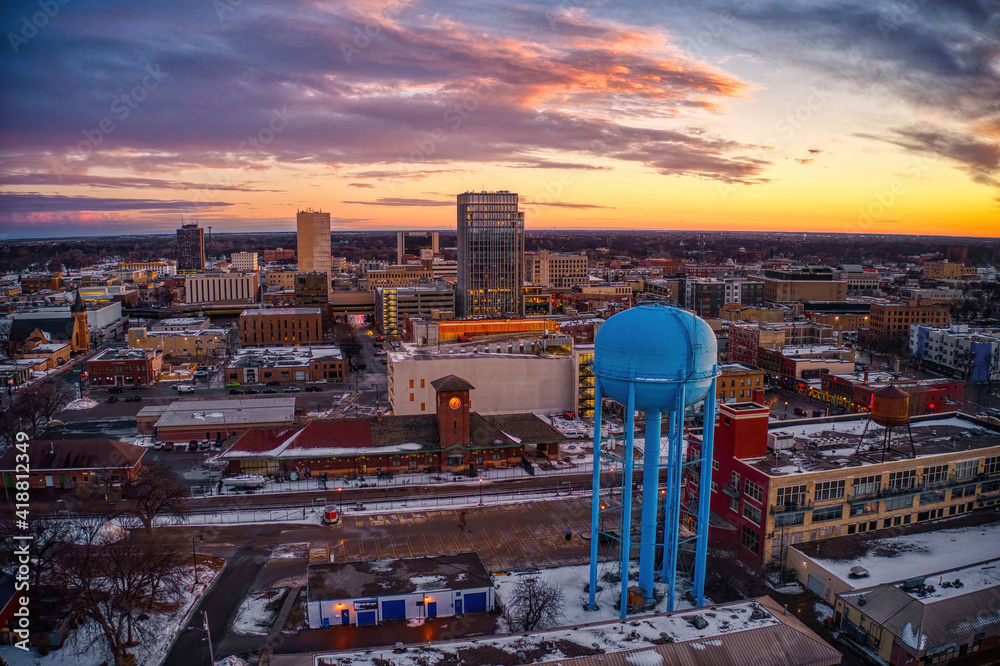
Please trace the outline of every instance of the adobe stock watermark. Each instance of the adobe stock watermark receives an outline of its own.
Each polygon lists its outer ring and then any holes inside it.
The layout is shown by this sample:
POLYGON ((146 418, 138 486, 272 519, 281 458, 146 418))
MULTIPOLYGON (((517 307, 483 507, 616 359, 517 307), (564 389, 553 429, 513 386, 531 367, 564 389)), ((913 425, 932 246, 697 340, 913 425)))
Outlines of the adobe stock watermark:
MULTIPOLYGON (((442 114, 441 119, 444 126, 423 133, 412 141, 414 149, 407 154, 398 156, 397 162, 408 165, 414 165, 427 162, 437 153, 439 146, 449 138, 449 133, 457 132, 472 116, 495 92, 495 83, 488 81, 480 81, 458 100, 448 105, 442 114)), ((390 177, 387 181, 390 191, 396 191, 396 177, 390 177)))
POLYGON ((50 20, 60 13, 60 8, 68 4, 71 0, 39 0, 37 4, 41 10, 22 17, 19 32, 8 32, 7 36, 14 53, 18 54, 21 47, 25 45, 38 34, 41 29, 48 25, 50 20))
POLYGON ((898 201, 909 189, 910 185, 930 169, 931 162, 925 158, 913 157, 907 160, 903 167, 902 172, 894 176, 886 187, 874 193, 871 201, 867 204, 858 208, 856 221, 845 224, 844 232, 849 233, 863 233, 871 229, 898 201))
MULTIPOLYGON (((87 160, 107 138, 116 131, 117 126, 112 118, 107 116, 98 121, 95 128, 82 130, 83 139, 74 146, 67 146, 65 158, 53 170, 59 177, 70 171, 72 162, 79 162, 87 160)), ((126 92, 114 97, 110 105, 110 113, 120 121, 125 121, 140 104, 146 100, 150 92, 156 89, 164 79, 168 77, 168 73, 162 71, 158 65, 150 65, 146 67, 146 74, 136 86, 126 92)))
POLYGON ((877 21, 877 26, 884 41, 888 41, 891 34, 899 29, 913 18, 913 17, 926 2, 926 0, 906 0, 902 2, 893 3, 887 17, 881 18, 877 21))
POLYGON ((400 13, 405 6, 405 3, 397 3, 381 10, 381 14, 362 26, 355 26, 353 30, 353 38, 351 42, 340 40, 339 47, 346 62, 351 63, 354 57, 361 54, 384 29, 384 25, 400 13))

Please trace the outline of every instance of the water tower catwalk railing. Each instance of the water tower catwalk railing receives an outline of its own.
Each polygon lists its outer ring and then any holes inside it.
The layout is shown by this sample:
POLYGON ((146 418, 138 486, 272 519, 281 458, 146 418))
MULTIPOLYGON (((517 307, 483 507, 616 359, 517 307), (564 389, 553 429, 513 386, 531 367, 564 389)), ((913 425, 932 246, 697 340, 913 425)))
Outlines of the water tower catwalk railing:
POLYGON ((602 460, 602 443, 602 398, 601 377, 595 381, 595 398, 590 570, 588 608, 595 609, 598 584, 598 546, 601 541, 617 541, 621 580, 620 616, 623 620, 629 613, 630 560, 633 547, 639 545, 638 587, 643 591, 643 606, 653 603, 657 547, 663 548, 659 579, 667 584, 667 611, 675 610, 678 570, 684 567, 678 556, 683 546, 694 541, 695 549, 691 591, 697 605, 703 605, 708 541, 714 433, 717 364, 709 371, 672 378, 642 376, 635 373, 613 377, 629 383, 625 407, 624 446, 621 456, 611 456, 611 461, 621 461, 620 506, 603 505, 600 497, 602 460), (664 487, 660 488, 662 412, 647 409, 643 454, 639 539, 636 543, 632 537, 633 475, 636 447, 634 435, 637 385, 677 385, 674 405, 667 405, 667 460, 664 487), (688 385, 699 380, 710 381, 704 400, 703 419, 704 428, 700 458, 684 460, 684 425, 687 409, 688 385), (698 493, 696 511, 691 511, 682 504, 684 467, 698 467, 698 493), (603 511, 619 511, 620 534, 616 535, 603 530, 603 511), (682 512, 694 518, 694 536, 681 539, 680 524, 682 512), (661 495, 663 499, 663 540, 658 542, 656 535, 661 495))

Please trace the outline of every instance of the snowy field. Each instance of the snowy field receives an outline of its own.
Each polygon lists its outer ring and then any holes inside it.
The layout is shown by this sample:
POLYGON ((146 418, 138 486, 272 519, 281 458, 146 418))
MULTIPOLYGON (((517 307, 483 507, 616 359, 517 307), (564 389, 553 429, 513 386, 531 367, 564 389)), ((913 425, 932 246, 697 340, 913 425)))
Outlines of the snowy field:
POLYGON ((243 599, 231 627, 234 632, 247 635, 266 635, 275 621, 279 608, 280 603, 288 589, 277 589, 255 592, 248 595, 243 599))
MULTIPOLYGON (((198 563, 198 585, 193 588, 193 571, 186 571, 180 582, 180 595, 164 601, 176 603, 176 610, 152 613, 149 625, 151 641, 133 649, 136 664, 151 666, 161 663, 166 656, 174 636, 187 626, 187 616, 196 601, 212 583, 221 570, 212 567, 205 563, 198 563)), ((108 661, 97 649, 85 649, 89 638, 97 627, 90 621, 71 634, 63 647, 43 657, 34 649, 26 651, 10 646, 0 646, 0 656, 10 666, 100 666, 108 661)))
POLYGON ((869 586, 902 580, 913 576, 930 574, 969 565, 1000 556, 1000 523, 990 525, 974 526, 940 530, 897 537, 886 537, 868 542, 868 552, 860 558, 844 560, 817 559, 822 566, 855 588, 869 586), (847 576, 853 566, 860 566, 869 571, 869 578, 851 579, 847 576))

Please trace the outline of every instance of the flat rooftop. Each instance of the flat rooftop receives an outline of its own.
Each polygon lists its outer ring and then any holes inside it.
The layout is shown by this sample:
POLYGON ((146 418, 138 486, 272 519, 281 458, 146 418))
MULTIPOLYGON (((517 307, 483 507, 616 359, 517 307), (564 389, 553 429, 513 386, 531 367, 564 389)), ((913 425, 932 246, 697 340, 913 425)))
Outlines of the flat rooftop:
POLYGON ((307 315, 318 315, 322 313, 319 307, 289 307, 287 308, 272 308, 246 309, 241 313, 240 317, 259 316, 274 316, 307 315))
POLYGON ((234 398, 179 400, 169 405, 156 424, 156 428, 210 425, 237 426, 256 423, 292 423, 294 419, 295 405, 295 397, 256 397, 234 398))
POLYGON ((310 565, 308 572, 308 597, 310 601, 390 596, 447 589, 456 590, 491 587, 493 582, 477 553, 471 552, 449 555, 310 565))
POLYGON ((316 345, 312 346, 286 347, 253 347, 240 349, 229 367, 261 367, 299 367, 308 366, 311 362, 319 360, 343 360, 343 354, 340 347, 328 345, 316 345))
POLYGON ((90 361, 104 361, 127 360, 145 360, 154 350, 138 349, 107 349, 96 356, 90 359, 90 361))
MULTIPOLYGON (((775 422, 770 423, 768 432, 783 439, 792 438, 794 447, 771 452, 765 457, 748 463, 769 476, 776 477, 848 467, 858 467, 876 464, 873 460, 857 455, 856 450, 868 423, 867 413, 848 416, 775 422)), ((968 451, 1000 446, 1000 429, 967 415, 954 412, 913 417, 910 426, 916 458, 932 455, 968 451)), ((864 436, 863 455, 880 456, 878 443, 885 429, 872 422, 864 436)), ((893 448, 909 451, 909 440, 904 425, 893 430, 893 448)), ((898 455, 888 453, 885 461, 900 459, 898 455)))

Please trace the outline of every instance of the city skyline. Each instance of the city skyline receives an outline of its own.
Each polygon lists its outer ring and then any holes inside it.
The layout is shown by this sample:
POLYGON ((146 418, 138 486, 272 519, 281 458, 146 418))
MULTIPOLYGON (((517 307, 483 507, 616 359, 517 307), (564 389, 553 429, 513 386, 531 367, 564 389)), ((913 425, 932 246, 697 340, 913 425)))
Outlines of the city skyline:
POLYGON ((1000 137, 998 46, 987 36, 999 18, 987 3, 845 3, 836 10, 800 3, 749 2, 612 6, 557 1, 510 6, 374 1, 343 6, 296 3, 273 7, 224 0, 149 8, 75 2, 37 20, 38 3, 12 3, 1 13, 9 42, 0 69, 6 89, 20 91, 2 100, 0 223, 6 238, 169 233, 184 219, 225 232, 295 231, 292 212, 312 205, 331 213, 333 231, 449 229, 456 194, 465 191, 519 191, 526 229, 662 229, 998 236, 1000 137))

